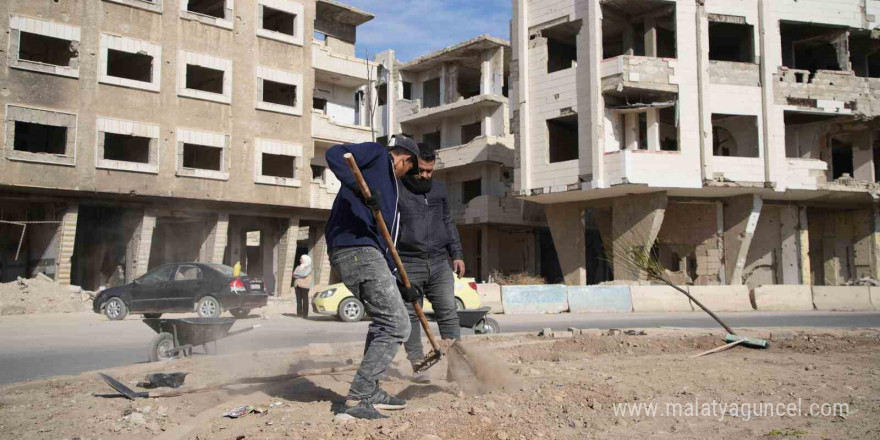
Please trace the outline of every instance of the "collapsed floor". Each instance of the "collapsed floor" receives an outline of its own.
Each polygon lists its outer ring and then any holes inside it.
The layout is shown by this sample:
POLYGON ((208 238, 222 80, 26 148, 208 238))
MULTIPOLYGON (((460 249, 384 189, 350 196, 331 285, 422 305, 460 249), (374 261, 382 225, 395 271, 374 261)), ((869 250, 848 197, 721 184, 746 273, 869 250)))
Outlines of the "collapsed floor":
MULTIPOLYGON (((880 349, 880 331, 776 331, 771 349, 759 351, 741 348, 693 360, 688 356, 719 345, 720 337, 702 331, 648 330, 648 336, 598 336, 555 340, 533 337, 500 337, 473 339, 468 343, 493 348, 508 364, 517 383, 514 387, 478 395, 467 395, 445 380, 445 362, 433 368, 431 385, 417 385, 396 376, 384 383, 388 391, 409 399, 409 409, 389 413, 389 420, 334 423, 330 402, 341 399, 350 383, 351 373, 301 379, 274 386, 250 385, 235 389, 159 399, 96 398, 91 394, 112 392, 93 372, 0 388, 0 427, 10 438, 29 439, 43 438, 290 439, 370 438, 375 439, 492 439, 675 438, 874 438, 880 435, 880 349), (615 415, 612 405, 619 403, 712 402, 744 404, 751 402, 796 403, 802 398, 804 409, 811 403, 846 403, 850 414, 842 417, 723 417, 656 417, 615 415), (250 414, 238 419, 223 419, 222 413, 241 404, 267 409, 264 414, 250 414)), ((361 350, 356 343, 343 347, 315 346, 310 350, 255 352, 250 355, 192 358, 171 363, 134 365, 107 372, 133 386, 147 372, 189 371, 185 389, 234 377, 282 374, 322 365, 340 364, 361 350)))

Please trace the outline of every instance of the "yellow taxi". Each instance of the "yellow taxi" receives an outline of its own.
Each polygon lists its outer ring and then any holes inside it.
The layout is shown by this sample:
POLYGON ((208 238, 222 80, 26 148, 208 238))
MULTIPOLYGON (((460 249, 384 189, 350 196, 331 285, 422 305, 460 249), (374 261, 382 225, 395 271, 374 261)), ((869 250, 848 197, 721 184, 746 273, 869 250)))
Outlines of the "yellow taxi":
MULTIPOLYGON (((343 283, 339 283, 318 289, 312 300, 312 308, 314 312, 326 315, 335 316, 343 322, 358 322, 365 316, 365 305, 349 291, 343 283)), ((454 285, 454 292, 458 310, 476 309, 481 306, 480 298, 477 292, 475 278, 467 278, 455 276, 454 285)), ((431 304, 426 298, 423 309, 427 314, 433 311, 431 304)))

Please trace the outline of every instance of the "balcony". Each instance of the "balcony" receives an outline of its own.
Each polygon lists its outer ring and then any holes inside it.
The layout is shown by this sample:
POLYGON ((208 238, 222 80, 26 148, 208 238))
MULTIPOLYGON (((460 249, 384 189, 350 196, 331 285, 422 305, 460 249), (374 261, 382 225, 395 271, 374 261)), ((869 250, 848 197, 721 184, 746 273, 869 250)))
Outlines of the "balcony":
POLYGON ((322 81, 344 86, 355 87, 368 84, 371 80, 375 81, 377 64, 357 57, 335 53, 329 48, 318 42, 314 42, 312 46, 312 58, 313 66, 322 81))
POLYGON ((445 170, 466 165, 485 162, 494 162, 512 168, 514 160, 514 152, 513 148, 514 142, 513 136, 501 137, 493 137, 481 136, 464 145, 444 148, 437 150, 437 159, 436 170, 445 170))
POLYGON ((600 69, 603 92, 613 94, 626 94, 627 91, 642 92, 677 93, 678 87, 674 69, 678 61, 674 59, 651 57, 622 55, 617 57, 606 59, 601 62, 600 69))
POLYGON ((610 186, 625 184, 642 184, 651 187, 684 188, 698 188, 702 186, 699 167, 699 158, 687 158, 681 152, 675 151, 622 150, 604 153, 605 182, 610 186))
POLYGON ((345 143, 360 143, 372 141, 372 134, 369 127, 337 122, 321 112, 317 111, 312 111, 312 134, 313 138, 327 141, 334 144, 345 143))
POLYGON ((314 181, 310 183, 309 204, 309 208, 318 209, 331 209, 337 193, 336 192, 332 192, 324 185, 318 182, 314 181))
POLYGON ((799 110, 850 115, 857 111, 866 112, 870 111, 875 100, 880 99, 880 79, 858 77, 851 71, 818 70, 814 74, 807 70, 795 69, 780 67, 778 73, 779 80, 775 83, 774 93, 776 105, 796 106, 799 110))
POLYGON ((509 99, 500 95, 489 94, 485 95, 480 95, 435 107, 425 108, 421 107, 421 100, 405 101, 400 101, 397 107, 398 111, 398 121, 402 124, 420 124, 432 122, 438 122, 445 118, 472 114, 477 110, 484 108, 492 108, 501 105, 507 105, 509 99))
POLYGON ((713 177, 717 179, 725 181, 744 182, 765 182, 764 165, 764 159, 759 157, 744 157, 714 156, 712 159, 713 177))
POLYGON ((828 164, 822 160, 814 159, 787 158, 787 187, 791 189, 804 189, 815 190, 821 185, 826 183, 826 172, 828 169, 828 164))
POLYGON ((543 211, 539 205, 512 198, 493 195, 482 195, 473 199, 465 205, 453 209, 453 220, 459 225, 482 224, 486 223, 528 226, 543 226, 546 222, 543 211))

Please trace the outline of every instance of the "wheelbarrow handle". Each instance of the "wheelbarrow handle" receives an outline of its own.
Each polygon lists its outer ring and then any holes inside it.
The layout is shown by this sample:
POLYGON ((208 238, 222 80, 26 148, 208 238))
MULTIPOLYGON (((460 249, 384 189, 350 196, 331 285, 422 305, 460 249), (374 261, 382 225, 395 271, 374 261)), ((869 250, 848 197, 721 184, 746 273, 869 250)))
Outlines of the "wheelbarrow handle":
MULTIPOLYGON (((382 236, 393 258, 394 263, 398 270, 401 280, 405 287, 411 288, 411 284, 406 271, 397 251, 394 243, 380 210, 372 210, 373 214, 382 236)), ((364 179, 355 159, 351 153, 345 153, 344 157, 354 177, 363 196, 367 199, 372 197, 370 190, 364 179)), ((434 350, 440 352, 440 347, 430 328, 426 317, 418 301, 412 303, 416 314, 434 350)))

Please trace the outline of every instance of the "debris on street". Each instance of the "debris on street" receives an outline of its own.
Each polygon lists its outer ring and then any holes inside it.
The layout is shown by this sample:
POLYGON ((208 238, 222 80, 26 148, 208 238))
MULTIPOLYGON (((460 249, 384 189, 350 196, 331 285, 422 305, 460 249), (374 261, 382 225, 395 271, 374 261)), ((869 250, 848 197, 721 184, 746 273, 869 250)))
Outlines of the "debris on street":
POLYGON ((183 385, 186 377, 188 373, 182 372, 177 372, 173 373, 151 373, 146 375, 143 381, 139 382, 136 386, 143 388, 150 389, 162 387, 178 388, 183 385))
MULTIPOLYGON (((699 359, 699 368, 687 368, 689 355, 717 347, 720 333, 712 330, 655 329, 635 337, 622 332, 598 337, 583 334, 558 339, 511 335, 479 340, 480 350, 492 351, 508 365, 511 381, 507 386, 470 393, 457 383, 446 381, 447 366, 442 363, 430 370, 431 385, 418 385, 409 380, 410 368, 402 352, 382 386, 389 393, 407 398, 406 410, 385 413, 389 419, 334 422, 333 406, 343 400, 354 371, 345 359, 362 353, 362 344, 333 344, 336 360, 309 358, 308 348, 180 359, 174 363, 176 371, 189 373, 184 385, 159 401, 154 395, 136 400, 95 398, 91 393, 107 386, 93 373, 0 387, 3 404, 0 423, 7 437, 26 440, 53 438, 151 439, 164 432, 181 439, 210 438, 310 439, 359 438, 414 440, 430 435, 445 440, 481 438, 492 439, 563 439, 608 438, 639 440, 656 437, 699 438, 735 433, 736 438, 761 438, 771 431, 807 432, 807 438, 873 438, 880 421, 880 368, 880 331, 873 329, 772 329, 771 347, 765 350, 735 350, 699 359), (712 403, 737 404, 769 402, 787 404, 800 402, 805 410, 812 404, 838 403, 848 408, 847 413, 825 417, 749 417, 728 413, 711 416, 659 416, 664 404, 712 403), (660 404, 657 417, 620 413, 621 403, 660 404), (738 376, 754 378, 742 381, 718 379, 738 376), (69 411, 72 404, 88 411, 69 411), (220 417, 228 411, 239 418, 220 417), (305 376, 315 370, 326 374, 305 376)), ((156 364, 139 364, 105 371, 123 383, 135 383, 154 369, 156 364)))
POLYGON ((34 278, 28 279, 18 277, 16 281, 5 283, 0 283, 0 315, 16 315, 44 313, 69 313, 91 311, 90 292, 86 292, 80 286, 62 285, 57 283, 45 275, 38 273, 34 278))

